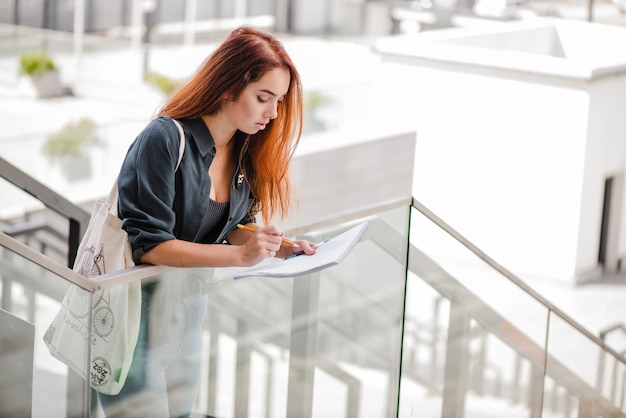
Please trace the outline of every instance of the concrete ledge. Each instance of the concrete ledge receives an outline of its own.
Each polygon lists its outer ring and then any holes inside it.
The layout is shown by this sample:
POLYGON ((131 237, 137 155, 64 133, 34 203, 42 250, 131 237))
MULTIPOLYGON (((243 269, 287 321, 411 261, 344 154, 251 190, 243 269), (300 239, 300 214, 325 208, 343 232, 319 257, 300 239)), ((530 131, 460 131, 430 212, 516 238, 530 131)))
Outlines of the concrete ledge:
POLYGON ((409 60, 423 64, 430 61, 501 70, 518 73, 538 74, 586 81, 613 75, 626 73, 626 29, 609 25, 562 19, 539 18, 531 20, 457 28, 382 38, 375 44, 375 49, 389 59, 409 60))

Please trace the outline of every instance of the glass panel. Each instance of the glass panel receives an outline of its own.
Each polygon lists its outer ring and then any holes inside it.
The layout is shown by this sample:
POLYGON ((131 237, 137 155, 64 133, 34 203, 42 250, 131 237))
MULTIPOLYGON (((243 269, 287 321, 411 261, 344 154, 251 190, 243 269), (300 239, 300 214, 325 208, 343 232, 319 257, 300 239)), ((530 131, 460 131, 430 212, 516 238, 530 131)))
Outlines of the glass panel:
MULTIPOLYGON (((316 339, 313 417, 367 416, 372 417, 395 417, 397 404, 406 267, 406 248, 408 240, 408 208, 402 208, 378 216, 370 221, 370 226, 364 238, 351 254, 337 267, 322 271, 319 280, 319 299, 316 317, 308 317, 317 320, 317 335, 299 336, 303 342, 308 338, 316 339)), ((310 297, 306 286, 295 286, 302 294, 294 294, 294 303, 302 296, 310 297)), ((322 234, 319 239, 330 237, 336 233, 331 230, 329 234, 322 234)), ((301 359, 295 359, 293 350, 291 362, 300 363, 301 359)), ((315 289, 315 279, 311 278, 311 290, 315 289)), ((296 347, 297 342, 292 340, 291 346, 296 347)))
MULTIPOLYGON (((52 320, 58 313, 68 285, 66 280, 44 269, 4 247, 0 247, 0 288, 2 299, 0 338, 0 363, 2 371, 0 375, 0 416, 58 417, 72 415, 81 416, 86 414, 88 404, 85 395, 83 380, 68 371, 68 367, 51 355, 44 341, 44 337, 52 320)), ((81 346, 80 340, 73 348, 86 359, 87 343, 89 335, 87 330, 81 346)), ((86 300, 90 301, 90 294, 84 293, 86 300)))
POLYGON ((544 402, 542 416, 551 417, 578 418, 579 404, 578 399, 571 394, 567 389, 548 376, 546 376, 543 390, 544 392, 544 402))
MULTIPOLYGON (((370 228, 354 250, 340 265, 298 279, 250 278, 234 281, 231 275, 239 269, 174 269, 142 283, 141 328, 132 369, 121 396, 107 397, 89 391, 86 382, 51 355, 43 340, 68 288, 67 281, 2 247, 0 254, 1 319, 6 326, 0 330, 0 363, 6 372, 0 380, 1 409, 11 404, 10 414, 29 414, 36 417, 76 415, 104 416, 103 405, 154 415, 164 410, 174 417, 189 412, 222 417, 240 416, 385 417, 399 417, 480 416, 534 417, 541 408, 543 416, 611 416, 623 409, 626 369, 623 362, 556 314, 550 316, 548 309, 419 214, 413 212, 405 299, 408 210, 401 207, 369 218, 370 228), (544 366, 543 338, 549 320, 548 364, 544 366), (406 301, 406 314, 402 336, 403 305, 406 301), (402 340, 402 378, 399 370, 402 340)), ((86 294, 86 321, 97 319, 104 300, 103 294, 86 294)), ((316 242, 333 236, 361 221, 356 221, 306 234, 306 238, 316 242)), ((85 326, 85 341, 91 341, 90 327, 85 326)), ((89 349, 86 344, 78 347, 79 357, 89 349)))
MULTIPOLYGON (((138 336, 131 366, 121 391, 115 395, 96 393, 97 402, 94 416, 114 416, 126 416, 131 409, 136 416, 180 416, 191 411, 198 393, 200 379, 203 374, 203 345, 205 341, 204 326, 205 315, 208 310, 208 295, 214 282, 212 269, 174 269, 142 283, 134 283, 114 286, 101 293, 95 293, 99 297, 94 300, 93 319, 102 327, 95 332, 106 337, 108 331, 114 329, 123 319, 112 317, 107 309, 122 289, 127 289, 130 298, 137 290, 137 305, 129 304, 130 308, 137 308, 141 316, 137 318, 138 336)), ((130 313, 125 321, 130 328, 134 317, 130 313)), ((96 354, 92 351, 92 364, 96 354)))
MULTIPOLYGON (((568 394, 576 399, 578 405, 577 409, 580 416, 587 416, 590 407, 601 416, 614 416, 620 411, 624 412, 624 379, 626 371, 623 358, 618 358, 581 332, 558 315, 552 314, 550 320, 550 329, 548 347, 549 352, 547 374, 563 388, 568 394)), ((548 409, 549 404, 544 406, 544 410, 548 409)))
POLYGON ((443 384, 443 368, 445 364, 447 326, 449 319, 450 305, 449 300, 445 298, 426 282, 422 280, 415 274, 410 271, 406 294, 406 312, 403 345, 401 391, 399 411, 399 417, 416 417, 433 418, 441 416, 443 384))
MULTIPOLYGON (((408 226, 408 206, 367 218, 371 225, 351 253, 338 265, 314 274, 295 278, 268 278, 258 277, 233 280, 232 274, 241 269, 177 269, 159 276, 158 280, 143 283, 142 328, 138 344, 146 350, 136 349, 134 363, 139 366, 139 358, 146 360, 137 374, 136 385, 127 381, 122 391, 128 403, 114 404, 120 397, 97 396, 106 407, 123 411, 133 408, 146 416, 157 416, 166 409, 171 417, 191 412, 203 415, 226 417, 244 416, 253 417, 344 417, 393 417, 397 403, 400 360, 400 348, 406 268, 405 264, 408 226)), ((360 220, 309 233, 305 237, 315 242, 329 238, 356 224, 360 220)), ((103 414, 99 404, 97 414, 103 414)))
POLYGON ((403 349, 403 373, 401 391, 400 416, 407 417, 415 416, 434 417, 453 415, 458 416, 529 416, 530 408, 539 409, 541 393, 535 390, 541 385, 548 309, 417 211, 413 210, 411 222, 411 246, 407 295, 406 322, 403 349))

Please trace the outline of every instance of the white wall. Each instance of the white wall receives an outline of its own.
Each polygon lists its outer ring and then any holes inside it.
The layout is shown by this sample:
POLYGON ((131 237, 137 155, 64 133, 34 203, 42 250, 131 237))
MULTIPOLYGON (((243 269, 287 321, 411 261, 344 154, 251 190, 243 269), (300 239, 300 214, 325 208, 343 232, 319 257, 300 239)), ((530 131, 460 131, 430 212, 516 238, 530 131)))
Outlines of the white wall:
MULTIPOLYGON (((604 190, 604 182, 609 177, 626 173, 626 120, 624 113, 626 98, 626 79, 622 76, 600 79, 593 82, 589 89, 592 100, 589 107, 588 143, 586 153, 585 173, 583 187, 582 215, 580 224, 579 247, 577 257, 577 269, 579 274, 583 275, 594 268, 597 261, 597 251, 599 243, 602 202, 604 190)), ((626 204, 621 206, 621 214, 617 214, 615 218, 621 218, 622 222, 613 226, 613 231, 619 238, 617 245, 618 256, 626 257, 626 204)), ((623 191, 622 196, 626 195, 623 191)))
POLYGON ((286 225, 285 229, 351 211, 411 196, 413 179, 413 167, 416 137, 415 132, 406 132, 366 135, 353 131, 336 131, 331 130, 306 137, 296 151, 292 165, 293 204, 288 218, 279 224, 286 225))
POLYGON ((517 81, 456 73, 441 74, 436 71, 411 69, 416 81, 411 87, 416 105, 411 109, 418 131, 416 150, 414 196, 507 268, 521 272, 559 278, 571 277, 575 269, 575 261, 587 116, 587 95, 583 92, 517 81))

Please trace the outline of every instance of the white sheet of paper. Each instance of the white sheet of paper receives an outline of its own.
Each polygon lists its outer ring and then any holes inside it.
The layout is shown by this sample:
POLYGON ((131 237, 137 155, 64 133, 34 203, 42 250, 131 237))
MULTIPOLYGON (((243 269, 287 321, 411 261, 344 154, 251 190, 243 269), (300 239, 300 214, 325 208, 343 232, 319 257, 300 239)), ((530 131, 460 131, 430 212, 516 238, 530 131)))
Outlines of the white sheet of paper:
POLYGON ((235 279, 251 276, 278 277, 293 277, 318 271, 340 263, 352 250, 364 233, 369 225, 368 222, 363 222, 340 234, 330 239, 318 246, 314 255, 301 255, 272 263, 250 268, 234 274, 235 279))

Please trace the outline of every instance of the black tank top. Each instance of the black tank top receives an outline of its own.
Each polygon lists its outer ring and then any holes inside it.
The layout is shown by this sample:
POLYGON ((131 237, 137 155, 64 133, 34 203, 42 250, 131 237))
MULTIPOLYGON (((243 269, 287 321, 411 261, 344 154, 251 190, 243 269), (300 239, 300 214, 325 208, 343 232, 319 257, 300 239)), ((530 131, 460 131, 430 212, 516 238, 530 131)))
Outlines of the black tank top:
POLYGON ((228 215, 229 202, 220 203, 210 199, 204 219, 196 236, 195 241, 205 243, 215 243, 215 242, 221 233, 227 221, 228 215))

